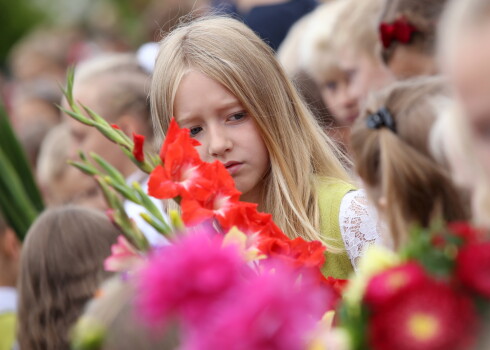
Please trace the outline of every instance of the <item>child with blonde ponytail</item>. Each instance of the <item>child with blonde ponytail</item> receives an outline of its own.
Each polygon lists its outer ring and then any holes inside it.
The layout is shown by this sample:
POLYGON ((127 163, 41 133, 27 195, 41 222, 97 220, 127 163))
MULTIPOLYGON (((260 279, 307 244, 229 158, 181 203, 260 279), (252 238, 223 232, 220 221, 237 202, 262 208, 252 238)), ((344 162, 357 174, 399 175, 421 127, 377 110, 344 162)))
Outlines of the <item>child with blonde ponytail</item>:
POLYGON ((448 170, 436 162, 429 151, 430 135, 433 125, 441 111, 450 101, 444 80, 440 78, 420 78, 395 84, 371 97, 360 117, 353 127, 351 142, 356 164, 356 170, 366 186, 368 193, 382 213, 388 224, 395 246, 403 245, 407 240, 410 228, 414 225, 428 227, 436 218, 450 221, 467 219, 467 209, 461 196, 452 181, 448 170))
POLYGON ((369 214, 363 192, 355 190, 341 160, 343 157, 334 144, 323 132, 274 57, 273 51, 242 23, 229 18, 215 17, 196 20, 173 31, 162 41, 154 72, 150 95, 153 120, 158 134, 162 138, 173 115, 181 127, 189 128, 191 135, 201 143, 197 148, 203 160, 210 162, 220 160, 232 175, 238 190, 242 192, 241 200, 258 203, 260 211, 271 213, 278 226, 291 238, 302 237, 308 240, 319 240, 325 243, 328 251, 324 274, 345 279, 352 270, 365 245, 379 240, 375 218, 369 214))

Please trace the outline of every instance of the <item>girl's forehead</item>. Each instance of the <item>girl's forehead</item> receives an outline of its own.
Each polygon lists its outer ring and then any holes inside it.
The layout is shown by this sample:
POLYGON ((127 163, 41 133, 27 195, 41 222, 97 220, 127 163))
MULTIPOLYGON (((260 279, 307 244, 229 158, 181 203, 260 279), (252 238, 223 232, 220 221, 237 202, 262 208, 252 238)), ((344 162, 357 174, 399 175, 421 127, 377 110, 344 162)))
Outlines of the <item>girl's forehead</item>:
POLYGON ((228 89, 219 82, 200 72, 196 71, 189 71, 182 79, 177 89, 174 101, 174 113, 176 117, 184 118, 191 117, 198 113, 203 112, 203 109, 212 110, 217 112, 229 109, 241 104, 237 97, 228 89))

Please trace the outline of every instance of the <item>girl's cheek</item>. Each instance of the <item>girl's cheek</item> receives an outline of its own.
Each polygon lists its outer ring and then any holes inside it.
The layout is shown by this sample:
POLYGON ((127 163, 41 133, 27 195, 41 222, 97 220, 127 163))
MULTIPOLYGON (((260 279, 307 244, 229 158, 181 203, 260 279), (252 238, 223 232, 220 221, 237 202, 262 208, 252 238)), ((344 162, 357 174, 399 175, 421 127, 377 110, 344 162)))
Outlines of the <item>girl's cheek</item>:
POLYGON ((490 144, 487 139, 487 142, 483 142, 480 140, 476 145, 476 152, 478 157, 482 163, 483 167, 484 166, 487 173, 490 174, 490 144))
POLYGON ((206 156, 206 146, 200 139, 201 144, 200 146, 196 146, 196 149, 200 156, 201 160, 206 161, 207 161, 206 156))

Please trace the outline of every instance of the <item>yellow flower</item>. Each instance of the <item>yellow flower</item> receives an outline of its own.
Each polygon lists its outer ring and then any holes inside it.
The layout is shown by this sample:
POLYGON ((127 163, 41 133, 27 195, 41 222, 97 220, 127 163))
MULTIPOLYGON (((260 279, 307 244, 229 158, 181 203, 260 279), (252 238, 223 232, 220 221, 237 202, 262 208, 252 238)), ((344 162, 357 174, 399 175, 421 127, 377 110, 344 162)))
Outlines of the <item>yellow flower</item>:
POLYGON ((364 294, 367 285, 371 277, 382 271, 400 264, 401 260, 397 254, 386 248, 376 245, 372 245, 367 248, 359 264, 357 273, 351 278, 343 296, 345 301, 350 304, 354 305, 360 302, 364 294))
POLYGON ((248 262, 263 259, 267 257, 259 252, 258 248, 253 244, 253 238, 248 236, 244 233, 234 226, 228 232, 224 237, 223 244, 224 246, 232 244, 237 245, 244 259, 248 262))
POLYGON ((347 350, 351 349, 352 345, 350 336, 348 332, 344 329, 340 328, 332 328, 320 335, 313 339, 307 349, 310 350, 347 350))

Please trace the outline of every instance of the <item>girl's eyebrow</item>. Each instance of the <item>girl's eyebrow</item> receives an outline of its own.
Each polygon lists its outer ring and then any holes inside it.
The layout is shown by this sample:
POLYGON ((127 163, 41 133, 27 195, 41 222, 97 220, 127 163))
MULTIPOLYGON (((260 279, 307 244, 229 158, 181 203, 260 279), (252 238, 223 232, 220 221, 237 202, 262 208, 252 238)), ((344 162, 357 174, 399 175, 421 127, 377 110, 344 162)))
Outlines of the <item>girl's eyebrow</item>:
POLYGON ((194 115, 191 115, 187 117, 180 119, 182 118, 176 118, 176 121, 181 125, 187 124, 195 122, 199 119, 199 117, 194 115))
MULTIPOLYGON (((238 107, 243 110, 243 108, 242 104, 237 100, 233 100, 235 101, 226 101, 216 108, 216 112, 221 112, 229 110, 233 108, 238 107)), ((179 124, 185 124, 194 122, 201 118, 200 117, 200 116, 195 114, 191 114, 188 116, 186 116, 182 118, 176 118, 179 124)))
POLYGON ((220 106, 217 109, 217 111, 222 111, 230 109, 234 107, 238 107, 243 108, 241 103, 237 100, 231 100, 233 101, 225 102, 220 106))

